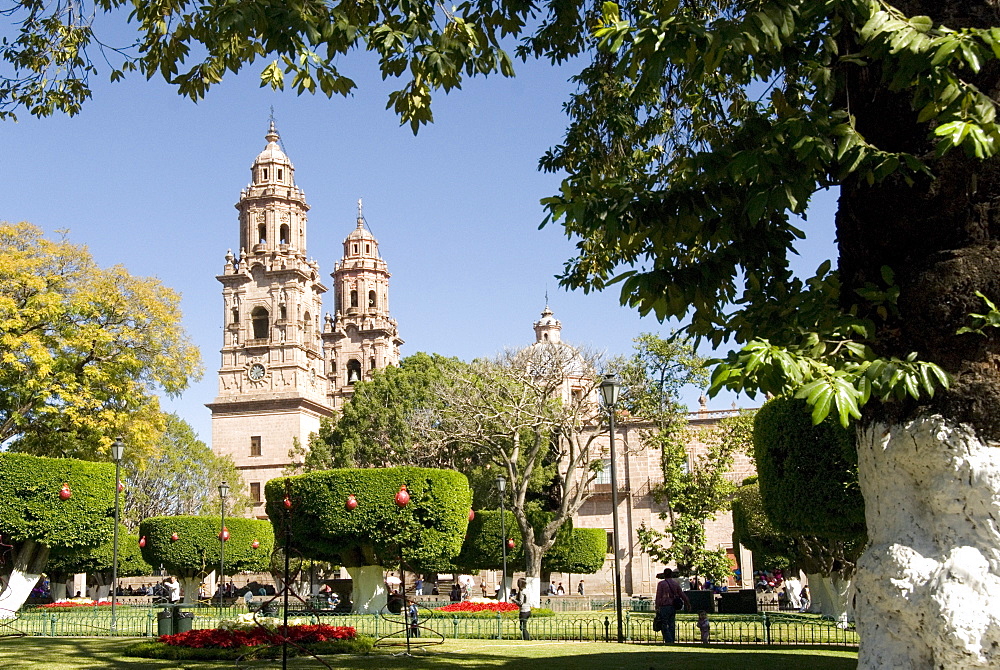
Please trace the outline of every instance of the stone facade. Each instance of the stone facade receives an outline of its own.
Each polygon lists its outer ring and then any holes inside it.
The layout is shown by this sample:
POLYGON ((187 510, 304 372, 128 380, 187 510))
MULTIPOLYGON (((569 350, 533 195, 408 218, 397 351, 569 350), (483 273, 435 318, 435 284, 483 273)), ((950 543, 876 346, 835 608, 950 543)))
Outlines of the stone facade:
POLYGON ((240 255, 227 251, 223 273, 216 278, 222 283, 224 328, 217 398, 207 406, 212 410, 212 447, 217 454, 230 456, 242 474, 252 499, 257 501, 252 514, 263 517, 263 486, 270 479, 280 476, 291 460, 289 453, 296 441, 304 447, 323 418, 331 417, 353 391, 354 382, 371 377, 373 370, 398 364, 401 340, 389 312, 389 271, 378 253, 378 243, 365 226, 360 200, 356 227, 344 242, 344 256, 332 272, 336 315, 321 317, 326 286, 320 281, 320 264, 307 257, 307 205, 303 191, 295 185, 293 165, 282 149, 273 121, 265 138, 268 144, 251 165, 251 183, 241 192, 238 209, 240 255))

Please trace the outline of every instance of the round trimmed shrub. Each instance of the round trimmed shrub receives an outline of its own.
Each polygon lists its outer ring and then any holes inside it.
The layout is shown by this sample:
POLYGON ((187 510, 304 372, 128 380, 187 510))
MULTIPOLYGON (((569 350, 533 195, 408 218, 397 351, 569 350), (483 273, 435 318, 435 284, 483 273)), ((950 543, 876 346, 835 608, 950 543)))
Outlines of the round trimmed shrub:
POLYGON ((284 543, 285 506, 283 502, 287 494, 292 506, 289 516, 293 547, 307 557, 350 567, 399 564, 401 557, 408 569, 430 572, 447 567, 460 551, 467 526, 472 494, 465 476, 455 471, 412 467, 393 468, 336 469, 271 480, 266 485, 267 510, 279 545, 284 543), (394 500, 402 485, 407 487, 411 502, 402 508, 394 500), (347 501, 350 494, 357 501, 357 508, 348 510, 347 501))
POLYGON ((760 494, 764 511, 774 528, 783 533, 849 539, 865 532, 864 503, 857 481, 857 459, 853 432, 842 427, 832 415, 818 425, 813 425, 806 401, 787 397, 779 397, 769 401, 757 412, 754 423, 753 439, 759 477, 760 494))
MULTIPOLYGON (((141 550, 144 559, 150 564, 156 566, 163 565, 169 572, 177 574, 189 574, 216 569, 220 560, 220 518, 216 516, 162 516, 148 518, 140 523, 139 535, 146 537, 146 546, 141 550), (170 538, 175 532, 179 538, 175 541, 170 538)), ((232 517, 226 519, 226 525, 231 535, 225 546, 225 567, 228 574, 244 571, 266 571, 269 566, 274 540, 271 524, 265 520, 232 517), (256 549, 252 545, 254 540, 260 544, 256 549)))

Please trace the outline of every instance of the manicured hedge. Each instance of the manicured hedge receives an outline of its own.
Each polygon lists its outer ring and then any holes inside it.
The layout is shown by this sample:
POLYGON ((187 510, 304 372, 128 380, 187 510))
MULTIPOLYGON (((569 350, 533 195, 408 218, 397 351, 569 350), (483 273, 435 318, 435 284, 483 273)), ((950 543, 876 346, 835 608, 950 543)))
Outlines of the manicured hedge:
POLYGON ((578 574, 594 574, 604 566, 607 548, 607 532, 603 529, 572 527, 567 534, 560 533, 555 544, 542 558, 542 571, 578 574))
POLYGON ((471 491, 465 476, 455 471, 412 467, 369 469, 336 469, 271 480, 266 486, 266 510, 274 526, 277 542, 284 543, 286 482, 292 507, 290 513, 293 546, 307 557, 351 567, 399 564, 401 554, 408 569, 430 572, 446 567, 460 551, 466 531, 471 500, 471 491), (405 507, 395 505, 395 495, 405 483, 412 501, 405 507), (358 506, 350 511, 346 503, 352 493, 358 506))
MULTIPOLYGON (((501 520, 499 510, 478 510, 468 525, 467 533, 460 552, 453 562, 460 571, 499 570, 503 568, 503 548, 502 543, 506 541, 501 532, 501 520)), ((507 537, 515 540, 515 547, 507 550, 507 565, 509 570, 516 566, 523 566, 524 556, 520 532, 512 512, 505 510, 504 520, 507 537)))
POLYGON ((786 568, 795 563, 798 552, 793 538, 774 529, 764 512, 758 484, 755 477, 752 482, 746 483, 738 489, 732 502, 733 534, 734 547, 738 543, 753 552, 755 565, 761 568, 786 568))
POLYGON ((763 509, 778 532, 836 538, 855 538, 865 530, 864 504, 857 481, 856 451, 853 431, 841 427, 833 414, 819 425, 812 425, 810 410, 804 400, 783 397, 770 400, 756 413, 753 437, 763 509))
MULTIPOLYGON (((140 523, 139 535, 146 538, 146 546, 141 550, 144 559, 153 566, 163 565, 168 572, 180 574, 214 569, 220 562, 220 518, 216 516, 164 516, 146 519, 140 523), (179 538, 175 541, 170 540, 175 532, 179 538)), ((226 525, 231 535, 225 546, 225 566, 227 575, 242 571, 267 571, 274 545, 273 532, 269 521, 234 517, 226 519, 226 525), (251 545, 255 540, 260 544, 256 549, 251 545)))
MULTIPOLYGON (((113 546, 113 534, 109 534, 103 543, 97 547, 77 548, 72 549, 52 548, 46 568, 48 572, 62 574, 112 572, 114 555, 113 546)), ((130 534, 125 525, 119 525, 118 577, 152 575, 153 567, 144 560, 138 546, 139 536, 130 534)))
MULTIPOLYGON (((579 574, 593 574, 600 570, 605 562, 607 539, 604 529, 575 529, 568 520, 557 534, 555 544, 543 555, 542 572, 561 572, 579 574)), ((502 544, 505 540, 502 536, 499 510, 478 510, 469 524, 467 534, 460 553, 454 562, 457 569, 465 571, 502 569, 502 544)), ((505 510, 506 537, 515 539, 515 547, 507 551, 507 563, 508 569, 523 565, 524 557, 520 532, 512 512, 505 510)), ((539 513, 538 524, 544 524, 548 519, 544 513, 539 513)))
POLYGON ((110 464, 90 462, 73 459, 49 458, 12 453, 0 453, 0 535, 15 542, 34 540, 51 547, 77 547, 96 546, 113 533, 114 466, 110 464), (64 482, 68 485, 72 495, 68 500, 61 500, 59 493, 64 482))

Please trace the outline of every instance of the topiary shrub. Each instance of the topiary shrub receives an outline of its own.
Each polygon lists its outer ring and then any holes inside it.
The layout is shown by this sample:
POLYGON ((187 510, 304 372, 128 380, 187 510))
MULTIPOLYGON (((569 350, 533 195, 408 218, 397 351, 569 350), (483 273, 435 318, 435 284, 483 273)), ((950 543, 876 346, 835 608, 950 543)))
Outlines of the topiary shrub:
MULTIPOLYGON (((146 519, 140 523, 139 536, 145 538, 145 545, 142 549, 143 558, 150 564, 156 566, 163 565, 166 570, 180 579, 185 591, 185 602, 193 602, 197 594, 197 587, 202 575, 218 568, 220 560, 220 518, 216 516, 163 516, 146 519), (178 539, 172 539, 175 533, 178 539)), ((228 575, 243 571, 264 571, 268 569, 274 545, 273 531, 269 521, 234 517, 225 519, 231 537, 225 544, 225 568, 228 575)))
POLYGON ((804 400, 783 397, 770 400, 756 414, 753 437, 763 510, 778 532, 839 538, 854 538, 865 530, 864 503, 857 481, 857 468, 854 433, 842 427, 832 415, 818 425, 813 425, 809 408, 804 400))
POLYGON ((755 477, 752 482, 746 483, 738 489, 732 502, 733 536, 734 547, 740 544, 753 552, 754 565, 761 568, 788 568, 796 561, 797 551, 794 537, 776 531, 764 512, 758 484, 755 477))
POLYGON ((407 569, 419 572, 433 572, 447 567, 460 552, 468 523, 471 495, 466 477, 456 471, 410 467, 380 469, 336 469, 271 480, 266 486, 266 510, 273 524, 277 541, 283 545, 286 514, 284 501, 287 496, 291 504, 289 513, 292 547, 307 558, 335 563, 347 568, 353 580, 354 612, 378 611, 385 603, 384 566, 398 566, 401 560, 407 569), (410 500, 406 506, 397 506, 395 498, 405 484, 410 500), (357 507, 348 510, 348 496, 353 496, 357 507))
POLYGON ((552 548, 543 556, 542 567, 544 572, 556 572, 578 574, 594 574, 604 566, 607 548, 607 534, 604 529, 586 528, 578 528, 572 527, 567 534, 560 534, 552 548))
POLYGON ((89 462, 72 459, 53 459, 22 454, 0 453, 0 534, 6 542, 14 545, 14 558, 0 566, 5 586, 0 594, 0 618, 9 617, 21 607, 46 566, 51 549, 96 547, 113 534, 114 467, 110 464, 89 462), (59 495, 65 483, 69 495, 65 499, 59 495))
MULTIPOLYGON (((47 570, 53 584, 57 581, 65 581, 65 577, 77 573, 84 573, 97 576, 100 584, 110 586, 114 560, 113 534, 108 536, 102 544, 96 547, 65 549, 53 549, 50 554, 47 570)), ((118 564, 118 577, 152 575, 153 567, 143 559, 138 543, 139 536, 130 533, 124 525, 119 525, 118 564)))
POLYGON ((523 565, 524 557, 520 534, 513 513, 505 510, 504 522, 507 538, 503 537, 499 510, 481 510, 475 512, 475 516, 469 523, 460 553, 454 560, 454 564, 460 572, 471 572, 482 570, 500 570, 503 566, 503 544, 509 539, 515 539, 515 546, 507 550, 507 568, 518 565, 523 565))

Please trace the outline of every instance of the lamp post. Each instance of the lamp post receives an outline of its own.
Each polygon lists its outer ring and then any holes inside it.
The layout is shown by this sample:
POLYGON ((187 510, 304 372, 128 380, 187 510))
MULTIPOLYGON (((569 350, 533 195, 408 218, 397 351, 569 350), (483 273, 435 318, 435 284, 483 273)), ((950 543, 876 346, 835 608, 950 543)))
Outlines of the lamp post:
POLYGON ((502 475, 497 477, 496 481, 497 489, 499 493, 501 517, 501 526, 502 566, 501 591, 501 598, 502 602, 506 602, 508 598, 506 582, 507 566, 507 542, 505 524, 504 494, 506 487, 506 480, 502 475))
POLYGON ((116 608, 117 595, 118 549, 120 515, 119 510, 120 491, 121 487, 120 476, 121 463, 123 456, 125 444, 123 440, 119 435, 111 445, 111 456, 115 464, 115 496, 113 542, 112 596, 111 611, 111 619, 110 628, 112 635, 117 631, 116 608))
POLYGON ((621 573, 619 545, 618 496, 616 466, 615 439, 615 409, 621 388, 621 384, 613 374, 606 374, 604 379, 600 385, 600 391, 605 406, 609 413, 609 426, 611 485, 612 515, 613 527, 614 573, 615 602, 617 621, 617 642, 624 643, 622 612, 621 581, 621 573))
POLYGON ((218 588, 220 610, 223 606, 223 591, 225 584, 224 569, 225 563, 224 559, 225 535, 225 509, 226 499, 229 493, 229 485, 224 480, 218 487, 221 503, 221 515, 220 544, 220 580, 218 588))

